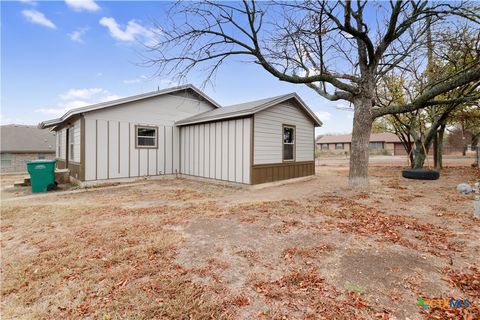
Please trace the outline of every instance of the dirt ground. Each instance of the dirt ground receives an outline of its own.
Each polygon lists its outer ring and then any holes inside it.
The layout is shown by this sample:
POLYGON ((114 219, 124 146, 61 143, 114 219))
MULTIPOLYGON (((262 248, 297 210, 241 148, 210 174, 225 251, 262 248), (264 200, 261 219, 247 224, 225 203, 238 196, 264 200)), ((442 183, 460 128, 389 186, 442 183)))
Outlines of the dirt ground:
MULTIPOLYGON (((466 166, 446 167, 438 181, 418 181, 401 179, 399 166, 371 166, 371 186, 364 190, 350 189, 347 183, 348 167, 328 165, 316 166, 316 175, 310 180, 257 190, 240 189, 181 179, 144 181, 130 184, 33 196, 12 195, 11 189, 2 187, 1 242, 1 312, 4 319, 262 319, 480 319, 480 221, 473 218, 472 196, 457 195, 455 188, 458 183, 480 181, 480 170, 466 166), (425 310, 416 304, 419 299, 468 299, 468 304, 457 308, 433 306, 425 310)), ((2 177, 2 184, 6 185, 8 177, 2 177)))

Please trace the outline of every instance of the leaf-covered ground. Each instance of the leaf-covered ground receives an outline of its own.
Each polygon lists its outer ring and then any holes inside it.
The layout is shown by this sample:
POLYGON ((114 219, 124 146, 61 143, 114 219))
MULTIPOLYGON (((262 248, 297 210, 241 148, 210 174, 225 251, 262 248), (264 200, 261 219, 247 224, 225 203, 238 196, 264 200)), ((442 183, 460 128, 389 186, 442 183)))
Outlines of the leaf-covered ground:
POLYGON ((371 186, 366 190, 352 190, 347 187, 347 168, 319 166, 313 180, 258 190, 244 190, 185 180, 158 181, 91 189, 85 192, 75 192, 5 200, 1 209, 1 309, 2 319, 318 319, 480 319, 480 221, 472 218, 472 197, 457 194, 454 187, 461 182, 473 182, 480 179, 479 169, 464 167, 445 169, 439 181, 415 181, 401 179, 398 167, 372 167, 371 186), (468 299, 469 307, 457 308, 432 307, 425 310, 416 303, 420 299, 468 299))

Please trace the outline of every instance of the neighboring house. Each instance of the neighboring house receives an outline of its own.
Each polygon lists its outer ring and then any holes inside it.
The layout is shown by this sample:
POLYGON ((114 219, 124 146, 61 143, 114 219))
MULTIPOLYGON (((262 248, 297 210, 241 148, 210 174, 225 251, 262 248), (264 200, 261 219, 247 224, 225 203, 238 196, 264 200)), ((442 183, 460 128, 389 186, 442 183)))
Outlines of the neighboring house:
MULTIPOLYGON (((392 155, 406 155, 407 153, 404 147, 397 136, 394 133, 371 133, 369 147, 372 150, 385 151, 392 155)), ((347 135, 328 135, 320 137, 316 141, 317 148, 322 151, 332 151, 342 153, 346 152, 350 153, 352 134, 347 135)))
POLYGON ((255 184, 305 176, 314 174, 314 129, 322 123, 295 93, 227 107, 222 107, 195 87, 186 85, 71 110, 59 119, 42 122, 39 126, 43 128, 51 127, 57 134, 57 157, 60 168, 69 168, 72 176, 81 181, 96 181, 108 179, 180 174, 246 184, 255 184))
POLYGON ((1 142, 0 146, 1 168, 1 173, 22 172, 26 172, 26 161, 38 159, 55 159, 55 134, 47 130, 43 130, 33 126, 11 124, 0 126, 0 136, 1 142))

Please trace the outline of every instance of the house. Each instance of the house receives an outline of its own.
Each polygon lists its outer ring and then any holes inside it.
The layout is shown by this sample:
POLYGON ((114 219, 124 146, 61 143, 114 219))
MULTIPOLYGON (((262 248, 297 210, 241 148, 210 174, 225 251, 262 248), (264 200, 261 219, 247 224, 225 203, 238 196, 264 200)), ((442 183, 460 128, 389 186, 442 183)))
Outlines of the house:
POLYGON ((55 134, 47 130, 43 130, 34 126, 11 124, 0 126, 0 147, 1 169, 1 173, 26 172, 26 161, 38 159, 55 159, 55 134))
MULTIPOLYGON (((372 151, 385 152, 391 155, 406 155, 407 153, 403 145, 397 136, 392 133, 385 132, 383 133, 371 133, 369 147, 372 151)), ((352 136, 350 133, 349 135, 328 135, 320 137, 316 140, 316 145, 319 150, 324 151, 329 151, 341 153, 350 152, 352 136)))
POLYGON ((51 129, 57 133, 57 156, 59 168, 68 168, 75 179, 86 182, 122 178, 171 175, 192 176, 244 184, 256 184, 306 176, 314 174, 314 129, 322 123, 295 93, 226 107, 221 106, 192 85, 185 85, 71 110, 60 118, 43 122, 38 126, 51 129))

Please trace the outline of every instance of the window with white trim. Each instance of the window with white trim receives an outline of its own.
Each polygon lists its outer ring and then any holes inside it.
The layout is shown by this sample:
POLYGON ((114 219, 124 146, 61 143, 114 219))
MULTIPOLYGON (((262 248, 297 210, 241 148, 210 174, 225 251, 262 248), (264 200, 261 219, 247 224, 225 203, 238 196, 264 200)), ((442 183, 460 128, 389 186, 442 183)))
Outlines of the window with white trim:
POLYGON ((157 127, 145 126, 136 126, 136 148, 157 148, 157 127))
POLYGON ((296 158, 294 156, 295 150, 295 127, 288 126, 284 126, 283 129, 283 160, 286 161, 292 161, 296 158))
POLYGON ((72 127, 70 128, 69 129, 69 160, 74 160, 75 142, 74 137, 74 128, 72 127))
POLYGON ((57 134, 57 158, 61 158, 62 144, 62 138, 63 136, 61 131, 58 131, 57 134))

